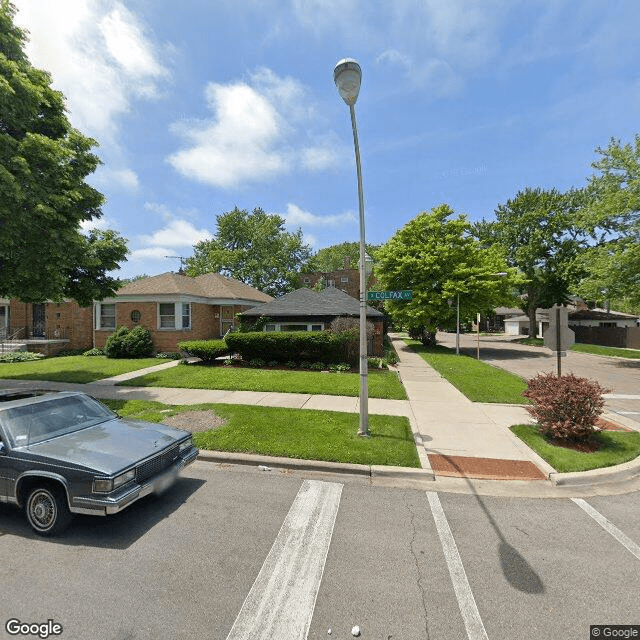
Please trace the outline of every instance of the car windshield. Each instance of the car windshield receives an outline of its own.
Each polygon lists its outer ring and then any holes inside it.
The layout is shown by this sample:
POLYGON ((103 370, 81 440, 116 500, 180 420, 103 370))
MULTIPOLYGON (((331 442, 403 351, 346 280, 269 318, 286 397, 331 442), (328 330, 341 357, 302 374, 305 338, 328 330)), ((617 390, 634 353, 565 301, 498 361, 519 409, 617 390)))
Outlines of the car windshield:
POLYGON ((101 404, 86 396, 68 396, 66 397, 57 397, 44 401, 30 403, 0 410, 0 423, 6 432, 13 447, 27 446, 54 437, 66 434, 113 419, 115 415, 101 404))

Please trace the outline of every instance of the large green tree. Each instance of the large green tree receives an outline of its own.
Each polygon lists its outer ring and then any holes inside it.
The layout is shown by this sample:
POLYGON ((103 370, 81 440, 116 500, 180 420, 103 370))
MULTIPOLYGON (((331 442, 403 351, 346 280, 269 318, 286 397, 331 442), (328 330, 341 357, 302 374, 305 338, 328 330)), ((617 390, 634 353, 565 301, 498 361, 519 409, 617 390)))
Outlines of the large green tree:
POLYGON ((581 263, 587 275, 580 283, 578 289, 581 294, 591 300, 623 300, 623 306, 635 307, 640 305, 640 136, 636 135, 632 143, 623 144, 613 138, 605 149, 599 147, 595 150, 601 157, 591 165, 596 171, 587 187, 591 197, 582 214, 583 225, 598 242, 582 256, 581 263))
POLYGON ((101 217, 103 196, 84 181, 101 162, 91 150, 97 143, 71 127, 66 115, 64 96, 51 88, 50 74, 31 66, 24 52, 25 33, 14 25, 15 8, 6 0, 0 0, 0 297, 16 297, 29 303, 73 297, 82 305, 113 294, 120 282, 107 274, 127 258, 126 242, 114 232, 94 231, 87 236, 81 232, 81 223, 101 217))
MULTIPOLYGON (((350 268, 357 269, 359 264, 360 254, 360 246, 359 242, 342 242, 319 250, 313 255, 303 270, 307 272, 330 272, 344 269, 345 265, 345 258, 349 258, 350 268)), ((374 259, 380 245, 366 244, 366 251, 368 255, 374 259)))
POLYGON ((468 318, 478 312, 486 312, 500 305, 512 301, 511 290, 520 280, 516 269, 508 269, 503 254, 498 246, 483 248, 479 242, 471 236, 471 225, 464 214, 453 217, 454 211, 445 203, 427 212, 422 212, 401 229, 376 253, 376 275, 382 290, 412 290, 412 301, 387 301, 385 306, 392 319, 420 337, 427 344, 434 344, 437 327, 455 320, 455 301, 459 295, 462 318, 468 318), (498 273, 507 273, 506 277, 498 277, 498 273))
POLYGON ((293 233, 285 230, 285 219, 275 214, 267 214, 259 207, 250 212, 236 208, 231 211, 217 216, 217 228, 215 236, 212 240, 199 242, 194 248, 194 256, 187 259, 187 274, 194 276, 210 272, 219 272, 237 279, 275 297, 283 295, 297 287, 297 274, 310 257, 311 248, 303 243, 302 234, 300 229, 293 233))
POLYGON ((486 247, 501 246, 505 252, 509 266, 516 268, 527 278, 521 289, 525 295, 520 302, 522 309, 528 315, 532 329, 536 326, 535 314, 538 307, 546 308, 566 302, 573 287, 579 279, 581 269, 577 259, 587 242, 588 234, 579 224, 579 215, 585 204, 585 192, 573 190, 563 194, 554 189, 548 190, 527 188, 496 209, 494 222, 483 220, 474 226, 474 233, 486 247))

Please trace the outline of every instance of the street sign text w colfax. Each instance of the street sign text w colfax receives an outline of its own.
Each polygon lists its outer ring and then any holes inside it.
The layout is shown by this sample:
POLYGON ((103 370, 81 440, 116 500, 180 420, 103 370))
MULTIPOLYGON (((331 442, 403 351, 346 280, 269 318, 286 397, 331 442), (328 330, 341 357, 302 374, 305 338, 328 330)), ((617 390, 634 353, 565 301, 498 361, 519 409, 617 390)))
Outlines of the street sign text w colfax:
POLYGON ((412 300, 412 291, 408 290, 404 290, 402 291, 371 291, 367 293, 367 299, 371 301, 380 300, 412 300))

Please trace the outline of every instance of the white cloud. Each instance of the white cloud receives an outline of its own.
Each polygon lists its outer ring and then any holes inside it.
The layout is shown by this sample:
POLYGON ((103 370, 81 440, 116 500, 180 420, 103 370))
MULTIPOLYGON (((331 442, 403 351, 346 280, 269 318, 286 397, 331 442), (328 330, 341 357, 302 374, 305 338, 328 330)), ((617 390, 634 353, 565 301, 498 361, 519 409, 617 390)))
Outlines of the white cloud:
POLYGON ((155 260, 165 260, 167 256, 171 255, 173 250, 168 247, 146 247, 148 248, 137 249, 131 252, 127 259, 130 261, 155 260))
POLYGON ((339 214, 324 216, 317 215, 304 210, 292 203, 288 203, 285 214, 279 214, 286 220, 287 226, 292 227, 316 226, 327 227, 336 227, 350 225, 357 222, 357 218, 353 212, 349 211, 339 214))
POLYGON ((207 229, 197 229, 194 225, 187 221, 179 219, 173 219, 165 226, 157 230, 150 235, 142 235, 139 239, 140 243, 157 247, 190 247, 203 240, 207 240, 211 239, 212 235, 207 229))
POLYGON ((137 174, 130 169, 113 169, 102 166, 97 169, 93 177, 92 181, 97 185, 101 187, 113 187, 129 191, 134 191, 138 189, 139 185, 139 180, 137 174))
POLYGON ((104 230, 109 229, 116 229, 116 222, 107 217, 103 216, 97 219, 95 219, 82 221, 80 224, 80 228, 83 233, 88 234, 88 232, 94 229, 104 230))
POLYGON ((117 118, 129 110, 135 97, 158 97, 158 80, 168 76, 168 72, 159 61, 155 48, 138 17, 117 0, 67 0, 56 2, 48 0, 15 0, 18 11, 15 22, 30 31, 30 40, 26 49, 33 66, 48 70, 52 75, 52 85, 66 95, 72 124, 85 133, 101 138, 115 139, 118 129, 117 118))
POLYGON ((290 171, 296 166, 314 170, 327 168, 337 161, 338 156, 323 145, 305 144, 308 134, 303 124, 307 124, 313 119, 313 107, 301 106, 311 104, 304 87, 293 78, 280 78, 270 70, 262 68, 251 76, 249 82, 238 82, 229 84, 209 83, 205 89, 206 104, 215 116, 211 121, 183 121, 173 125, 173 130, 186 140, 187 146, 168 157, 168 161, 178 172, 197 181, 223 188, 232 188, 248 182, 265 180, 290 171))

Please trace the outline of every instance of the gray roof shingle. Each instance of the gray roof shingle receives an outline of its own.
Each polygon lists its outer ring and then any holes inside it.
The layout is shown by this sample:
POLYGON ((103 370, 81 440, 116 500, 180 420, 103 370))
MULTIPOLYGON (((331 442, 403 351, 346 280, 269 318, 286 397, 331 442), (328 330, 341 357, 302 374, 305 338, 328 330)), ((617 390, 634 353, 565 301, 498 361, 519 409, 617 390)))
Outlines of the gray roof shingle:
MULTIPOLYGON (((264 316, 275 317, 306 316, 359 316, 360 310, 360 305, 359 301, 340 290, 331 286, 318 293, 307 288, 298 289, 270 302, 252 308, 242 313, 242 315, 255 317, 264 316)), ((383 318, 384 314, 367 305, 367 317, 383 318)))

